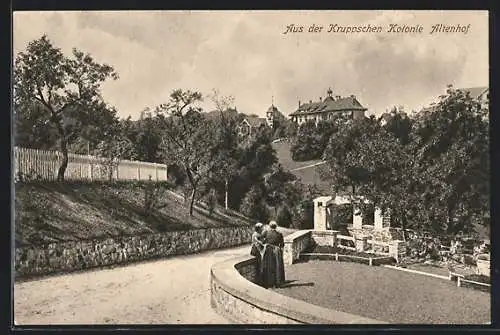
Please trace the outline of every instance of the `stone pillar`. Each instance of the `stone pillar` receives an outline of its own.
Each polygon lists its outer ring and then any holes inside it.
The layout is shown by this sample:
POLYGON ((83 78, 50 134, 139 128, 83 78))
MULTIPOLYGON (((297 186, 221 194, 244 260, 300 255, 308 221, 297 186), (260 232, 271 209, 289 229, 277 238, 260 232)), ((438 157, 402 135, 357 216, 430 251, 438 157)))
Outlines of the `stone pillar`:
POLYGON ((328 216, 327 207, 331 204, 332 200, 332 196, 323 196, 317 198, 313 200, 314 206, 314 230, 327 230, 327 220, 328 216))
POLYGON ((383 214, 381 209, 377 208, 375 208, 374 217, 374 229, 377 230, 382 230, 383 226, 383 214))
POLYGON ((293 241, 285 241, 284 248, 283 252, 284 264, 288 265, 292 265, 294 260, 293 257, 293 241))
POLYGON ((404 241, 396 240, 394 240, 389 246, 389 255, 395 258, 398 263, 399 263, 402 257, 406 252, 406 245, 404 241))
POLYGON ((361 229, 362 227, 362 214, 356 214, 356 213, 358 209, 353 203, 353 228, 357 229, 361 229))
POLYGON ((357 237, 355 241, 355 243, 356 251, 361 252, 365 251, 367 248, 368 243, 367 242, 368 238, 365 236, 361 236, 363 237, 357 237))

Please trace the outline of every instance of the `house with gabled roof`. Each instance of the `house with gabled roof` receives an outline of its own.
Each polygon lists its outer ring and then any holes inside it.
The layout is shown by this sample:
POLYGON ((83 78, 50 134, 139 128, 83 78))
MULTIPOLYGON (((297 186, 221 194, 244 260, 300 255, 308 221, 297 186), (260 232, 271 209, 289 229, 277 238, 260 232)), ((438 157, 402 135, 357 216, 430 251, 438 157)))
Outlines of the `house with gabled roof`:
POLYGON ((268 123, 267 118, 265 118, 254 116, 246 116, 241 122, 238 126, 238 135, 242 137, 245 137, 250 136, 256 133, 259 128, 263 126, 268 126, 268 123))
POLYGON ((350 97, 333 96, 333 91, 328 88, 327 95, 324 99, 320 98, 318 101, 301 104, 299 100, 298 109, 289 115, 291 120, 299 124, 299 125, 309 120, 315 120, 316 123, 320 121, 326 121, 332 119, 336 115, 341 114, 354 119, 365 117, 364 116, 367 110, 357 99, 354 95, 348 96, 350 97))

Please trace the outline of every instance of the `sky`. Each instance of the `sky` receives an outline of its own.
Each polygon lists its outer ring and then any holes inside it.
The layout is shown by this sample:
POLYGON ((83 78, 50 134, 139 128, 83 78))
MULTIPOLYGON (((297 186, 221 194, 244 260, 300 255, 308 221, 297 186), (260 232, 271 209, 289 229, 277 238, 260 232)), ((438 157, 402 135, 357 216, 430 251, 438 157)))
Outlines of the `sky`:
POLYGON ((488 86, 489 69, 488 60, 488 13, 483 11, 334 11, 149 11, 15 12, 13 18, 13 43, 14 55, 25 50, 29 42, 46 34, 52 43, 70 57, 72 47, 90 53, 98 62, 112 65, 121 78, 103 84, 102 95, 107 102, 117 108, 119 116, 137 119, 142 110, 167 102, 172 91, 179 88, 200 91, 205 97, 203 108, 211 111, 214 107, 209 95, 216 88, 221 96, 233 96, 235 106, 241 113, 263 115, 272 103, 286 116, 298 108, 298 101, 307 102, 326 96, 326 92, 330 87, 336 95, 345 96, 354 95, 368 110, 367 114, 379 115, 394 106, 402 106, 409 112, 426 106, 444 92, 448 84, 460 87, 488 86), (349 26, 381 25, 381 33, 328 33, 329 24, 349 26), (434 24, 469 26, 467 33, 430 33, 434 24), (423 33, 401 33, 387 32, 390 24, 422 26, 423 33), (283 34, 289 24, 304 27, 304 32, 283 34), (320 33, 307 32, 312 24, 325 27, 320 33))

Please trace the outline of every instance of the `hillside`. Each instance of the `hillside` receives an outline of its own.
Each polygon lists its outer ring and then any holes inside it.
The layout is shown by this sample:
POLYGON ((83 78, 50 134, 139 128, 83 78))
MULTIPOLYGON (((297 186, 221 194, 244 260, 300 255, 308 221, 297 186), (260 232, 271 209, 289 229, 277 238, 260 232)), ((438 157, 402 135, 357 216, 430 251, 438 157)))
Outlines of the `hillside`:
POLYGON ((315 165, 321 162, 321 160, 314 160, 299 162, 293 161, 290 150, 291 144, 288 142, 281 141, 283 142, 276 142, 272 144, 277 153, 278 160, 283 167, 291 171, 296 176, 301 179, 302 183, 306 184, 315 185, 323 192, 328 192, 329 186, 327 182, 321 180, 319 170, 322 165, 315 165))
POLYGON ((166 192, 158 197, 158 208, 151 211, 149 215, 144 210, 144 200, 145 196, 144 183, 123 183, 110 184, 106 183, 37 183, 17 184, 15 188, 15 234, 16 246, 74 240, 80 240, 118 236, 126 236, 198 228, 219 227, 252 224, 249 220, 234 213, 223 213, 218 211, 211 216, 204 210, 200 208, 195 209, 194 217, 189 216, 187 207, 183 205, 183 200, 166 192))

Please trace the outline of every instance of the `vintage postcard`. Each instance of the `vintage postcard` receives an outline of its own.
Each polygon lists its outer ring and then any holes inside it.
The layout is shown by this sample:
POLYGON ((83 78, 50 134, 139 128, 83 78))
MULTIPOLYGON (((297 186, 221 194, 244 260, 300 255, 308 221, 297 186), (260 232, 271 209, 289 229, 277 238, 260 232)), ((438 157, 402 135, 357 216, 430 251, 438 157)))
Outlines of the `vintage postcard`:
POLYGON ((13 315, 15 325, 268 324, 451 324, 491 324, 489 110, 489 31, 487 11, 333 10, 309 11, 163 11, 25 11, 13 13, 13 178, 15 182, 13 315))

